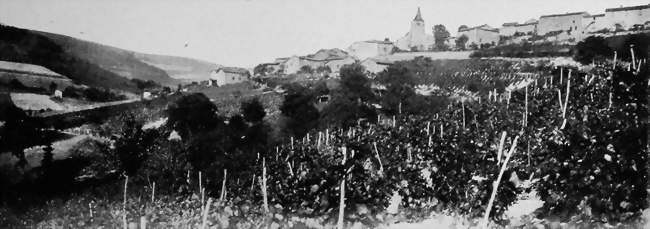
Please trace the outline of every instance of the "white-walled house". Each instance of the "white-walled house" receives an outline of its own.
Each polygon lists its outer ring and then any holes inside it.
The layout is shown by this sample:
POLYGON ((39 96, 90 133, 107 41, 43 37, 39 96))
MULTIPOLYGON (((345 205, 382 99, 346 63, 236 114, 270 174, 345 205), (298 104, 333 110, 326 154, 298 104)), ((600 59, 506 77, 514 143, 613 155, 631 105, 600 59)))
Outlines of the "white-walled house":
POLYGON ((646 5, 634 6, 629 7, 609 8, 605 10, 605 20, 609 29, 614 30, 618 27, 626 30, 631 28, 636 25, 643 25, 649 21, 650 21, 650 4, 646 5))
POLYGON ((385 41, 375 40, 361 41, 355 42, 349 46, 347 50, 349 54, 357 58, 358 59, 363 60, 372 57, 390 55, 395 47, 393 43, 387 39, 383 40, 385 41))
POLYGON ((480 25, 482 26, 470 27, 472 28, 459 29, 457 37, 466 36, 468 39, 466 43, 466 48, 473 44, 480 46, 482 44, 489 44, 494 45, 498 44, 499 38, 499 30, 491 27, 487 25, 480 25))
POLYGON ((583 35, 583 20, 590 15, 586 12, 574 12, 572 13, 558 14, 541 16, 537 27, 537 31, 538 35, 545 35, 551 32, 564 32, 571 38, 580 39, 583 35))
POLYGON ((249 80, 250 76, 250 72, 246 69, 242 68, 230 67, 222 67, 214 70, 210 73, 210 79, 208 82, 208 86, 220 86, 242 82, 249 80))

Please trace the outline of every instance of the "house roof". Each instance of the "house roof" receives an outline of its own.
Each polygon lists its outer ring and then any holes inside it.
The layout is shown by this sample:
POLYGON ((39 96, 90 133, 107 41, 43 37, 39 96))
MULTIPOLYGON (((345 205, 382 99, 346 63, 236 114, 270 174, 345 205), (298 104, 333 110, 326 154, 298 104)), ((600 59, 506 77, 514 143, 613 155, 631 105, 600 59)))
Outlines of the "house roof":
POLYGON ((517 22, 509 22, 507 23, 503 23, 502 25, 503 27, 514 26, 518 24, 517 22))
POLYGON ((593 15, 587 15, 583 16, 586 18, 595 17, 603 17, 606 15, 604 14, 597 14, 593 15))
POLYGON ((313 61, 324 61, 337 60, 344 59, 348 57, 349 57, 348 53, 340 49, 336 48, 332 49, 322 49, 317 52, 313 54, 302 57, 300 58, 313 61))
POLYGON ((419 6, 417 12, 417 13, 413 21, 419 21, 424 22, 424 21, 421 15, 420 8, 419 6))
POLYGON ((364 42, 369 43, 385 44, 392 44, 394 43, 390 41, 380 40, 368 40, 364 42))
POLYGON ((64 79, 68 79, 68 78, 41 66, 23 63, 12 62, 4 61, 0 61, 0 72, 9 72, 26 74, 42 76, 57 78, 64 79))
POLYGON ((624 11, 637 10, 641 10, 650 8, 650 4, 646 5, 632 6, 627 7, 609 8, 604 11, 606 12, 611 12, 624 11))
POLYGON ((525 26, 534 25, 538 24, 538 22, 530 22, 532 23, 527 23, 514 25, 517 27, 525 26))
POLYGON ((219 71, 223 71, 227 73, 230 73, 244 75, 248 75, 250 74, 248 70, 243 68, 235 67, 223 67, 216 69, 217 73, 219 71))
POLYGON ((566 16, 585 15, 589 15, 588 13, 583 11, 584 12, 574 12, 562 14, 558 14, 546 15, 541 16, 540 18, 560 17, 566 16))
POLYGON ((481 30, 494 32, 498 32, 498 29, 495 29, 486 24, 478 26, 477 26, 464 29, 460 29, 459 32, 463 32, 473 30, 481 30))

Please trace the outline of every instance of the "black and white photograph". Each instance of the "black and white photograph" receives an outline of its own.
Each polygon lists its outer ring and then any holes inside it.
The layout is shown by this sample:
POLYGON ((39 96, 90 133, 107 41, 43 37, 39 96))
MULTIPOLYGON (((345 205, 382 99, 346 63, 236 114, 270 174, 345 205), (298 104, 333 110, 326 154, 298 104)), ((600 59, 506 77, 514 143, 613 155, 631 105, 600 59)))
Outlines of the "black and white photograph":
POLYGON ((65 229, 69 228, 124 229, 170 228, 196 229, 650 229, 650 151, 648 123, 650 103, 650 0, 0 0, 0 228, 65 229))

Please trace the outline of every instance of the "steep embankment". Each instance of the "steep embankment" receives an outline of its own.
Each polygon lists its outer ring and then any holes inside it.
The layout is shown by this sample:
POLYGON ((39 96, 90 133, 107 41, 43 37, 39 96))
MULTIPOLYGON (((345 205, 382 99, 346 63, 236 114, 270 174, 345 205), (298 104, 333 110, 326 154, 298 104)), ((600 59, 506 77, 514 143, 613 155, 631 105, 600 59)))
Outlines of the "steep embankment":
POLYGON ((136 92, 137 88, 134 82, 111 71, 103 68, 97 64, 78 56, 73 53, 68 51, 59 44, 42 34, 32 31, 8 26, 0 25, 0 60, 33 64, 45 67, 55 72, 68 77, 78 84, 84 84, 90 86, 115 89, 136 92))
POLYGON ((163 70, 144 62, 137 58, 134 52, 113 47, 92 42, 82 40, 62 35, 43 32, 36 32, 36 33, 47 37, 56 43, 67 53, 80 58, 118 75, 130 79, 151 80, 163 85, 172 85, 177 82, 172 78, 163 70))

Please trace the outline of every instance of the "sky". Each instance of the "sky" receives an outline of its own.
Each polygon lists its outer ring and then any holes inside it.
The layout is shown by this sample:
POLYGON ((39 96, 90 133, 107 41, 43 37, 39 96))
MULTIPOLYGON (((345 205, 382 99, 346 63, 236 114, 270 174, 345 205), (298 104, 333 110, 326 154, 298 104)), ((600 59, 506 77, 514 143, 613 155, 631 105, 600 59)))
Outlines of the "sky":
POLYGON ((309 54, 323 48, 346 48, 355 41, 388 38, 395 41, 409 31, 409 27, 419 6, 429 34, 432 28, 436 24, 444 24, 453 36, 460 25, 474 26, 484 24, 497 27, 506 22, 522 22, 542 15, 581 11, 586 11, 593 14, 604 13, 605 8, 650 4, 647 0, 338 0, 111 0, 0 0, 0 23, 18 27, 62 34, 138 52, 189 57, 229 66, 252 67, 259 63, 272 62, 275 58, 309 54))

